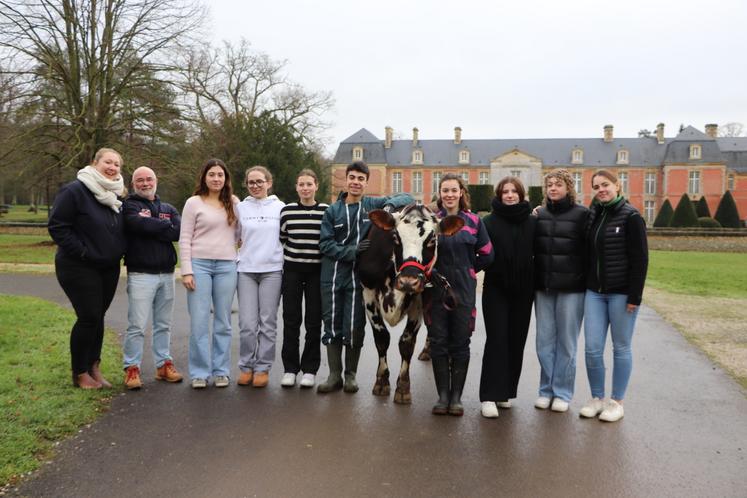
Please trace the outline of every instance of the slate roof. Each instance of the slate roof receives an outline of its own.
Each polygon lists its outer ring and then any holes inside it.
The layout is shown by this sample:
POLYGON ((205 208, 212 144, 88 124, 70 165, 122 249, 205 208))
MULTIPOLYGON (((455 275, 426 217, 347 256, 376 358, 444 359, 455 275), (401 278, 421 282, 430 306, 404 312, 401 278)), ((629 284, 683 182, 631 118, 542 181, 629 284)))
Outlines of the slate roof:
POLYGON ((675 137, 665 139, 665 143, 659 145, 655 136, 634 138, 616 138, 611 142, 604 142, 603 138, 497 139, 464 139, 457 146, 452 139, 419 140, 418 149, 423 151, 424 166, 412 165, 412 139, 393 140, 391 149, 384 149, 384 141, 379 139, 367 129, 363 128, 341 142, 335 156, 334 163, 345 164, 351 162, 353 146, 360 145, 364 150, 364 160, 369 163, 387 164, 393 167, 413 168, 428 167, 459 167, 459 151, 467 149, 470 153, 470 167, 488 167, 494 159, 515 149, 539 158, 544 166, 599 167, 617 167, 617 151, 623 149, 629 152, 628 165, 633 166, 659 166, 664 164, 679 163, 697 164, 726 162, 728 167, 741 171, 747 171, 747 138, 712 138, 689 125, 675 137), (689 159, 689 145, 697 142, 702 148, 701 160, 689 159), (583 164, 575 165, 571 163, 572 151, 577 148, 583 149, 583 164))

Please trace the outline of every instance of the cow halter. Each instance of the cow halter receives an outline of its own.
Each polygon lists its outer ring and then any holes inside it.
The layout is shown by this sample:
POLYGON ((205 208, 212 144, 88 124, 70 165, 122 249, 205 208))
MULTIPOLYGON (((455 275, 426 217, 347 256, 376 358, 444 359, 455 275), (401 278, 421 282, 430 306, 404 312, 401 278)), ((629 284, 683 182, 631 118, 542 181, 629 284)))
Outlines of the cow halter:
POLYGON ((422 264, 414 260, 406 261, 402 263, 397 272, 397 274, 401 273, 405 268, 410 267, 415 267, 424 273, 427 281, 430 281, 432 270, 435 264, 437 259, 438 245, 436 244, 433 257, 431 259, 426 265, 422 264))

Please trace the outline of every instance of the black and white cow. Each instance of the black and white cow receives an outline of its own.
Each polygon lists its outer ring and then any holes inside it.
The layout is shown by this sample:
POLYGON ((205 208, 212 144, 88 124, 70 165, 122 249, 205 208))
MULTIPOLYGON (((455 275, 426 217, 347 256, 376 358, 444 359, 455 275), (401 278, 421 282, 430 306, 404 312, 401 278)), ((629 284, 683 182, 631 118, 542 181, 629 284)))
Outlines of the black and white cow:
POLYGON ((409 369, 418 332, 422 323, 422 294, 436 260, 438 235, 452 235, 460 230, 464 222, 459 216, 448 216, 439 222, 434 213, 420 202, 406 206, 398 214, 380 210, 370 211, 369 217, 373 223, 368 236, 371 244, 367 250, 359 254, 357 266, 360 279, 363 286, 363 295, 367 316, 372 327, 379 358, 375 384, 372 391, 374 395, 389 396, 390 389, 387 353, 390 343, 390 335, 386 325, 395 326, 406 316, 407 322, 399 341, 399 348, 402 360, 394 401, 403 404, 411 404, 409 369))

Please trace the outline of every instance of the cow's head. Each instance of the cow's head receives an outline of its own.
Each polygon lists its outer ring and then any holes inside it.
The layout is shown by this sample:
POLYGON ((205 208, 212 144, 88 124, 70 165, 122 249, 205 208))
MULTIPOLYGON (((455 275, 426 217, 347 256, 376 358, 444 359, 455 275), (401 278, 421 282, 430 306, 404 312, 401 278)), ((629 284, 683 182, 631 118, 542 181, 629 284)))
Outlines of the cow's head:
POLYGON ((397 270, 395 288, 405 293, 419 293, 423 291, 431 270, 437 259, 437 242, 439 234, 449 236, 459 231, 465 223, 459 216, 448 216, 439 222, 435 214, 427 207, 420 203, 414 203, 407 206, 400 212, 392 214, 383 210, 374 210, 369 213, 369 217, 376 226, 383 230, 392 231, 394 240, 394 259, 397 270))

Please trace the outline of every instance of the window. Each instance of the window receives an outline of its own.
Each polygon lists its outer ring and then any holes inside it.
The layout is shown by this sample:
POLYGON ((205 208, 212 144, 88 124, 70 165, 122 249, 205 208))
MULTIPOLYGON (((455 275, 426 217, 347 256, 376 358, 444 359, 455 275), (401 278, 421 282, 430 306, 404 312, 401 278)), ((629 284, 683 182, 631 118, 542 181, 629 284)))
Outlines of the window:
POLYGON ((620 164, 628 164, 629 162, 628 155, 628 151, 626 150, 619 150, 617 154, 617 163, 620 164))
POLYGON ((651 200, 645 200, 644 203, 644 216, 646 221, 648 225, 652 225, 654 221, 655 211, 655 202, 651 200))
POLYGON ((422 172, 413 172, 412 179, 412 194, 423 194, 423 183, 422 172))
POLYGON ((690 145, 690 159, 701 159, 702 156, 701 151, 701 147, 702 146, 693 144, 694 145, 690 145))
POLYGON ((442 176, 442 172, 434 172, 432 176, 432 187, 431 189, 432 193, 437 194, 439 190, 439 184, 442 176))
POLYGON ((469 184, 469 172, 467 171, 462 171, 461 173, 460 171, 460 176, 463 181, 465 184, 469 184))
POLYGON ((689 174, 688 189, 688 193, 692 194, 696 194, 700 193, 700 171, 690 171, 689 174))
POLYGON ((402 173, 400 172, 395 172, 393 173, 392 174, 392 193, 401 193, 402 191, 402 173))
POLYGON ((461 150, 459 154, 459 163, 462 164, 468 164, 470 160, 470 155, 468 150, 461 150))
POLYGON ((572 153, 572 164, 582 164, 583 162, 583 150, 579 149, 574 149, 572 153))
POLYGON ((479 175, 479 183, 480 185, 484 185, 489 184, 489 172, 480 172, 479 175))
POLYGON ((574 187, 576 191, 577 194, 579 194, 579 201, 580 199, 580 195, 582 192, 582 173, 580 172, 575 172, 572 174, 574 181, 574 187))
POLYGON ((509 175, 517 178, 522 179, 521 170, 511 170, 509 175))
POLYGON ((423 164, 423 155, 422 151, 418 150, 414 150, 412 156, 412 163, 415 164, 423 164))
POLYGON ((620 183, 621 191, 622 194, 627 194, 629 191, 629 186, 628 173, 626 172, 619 172, 618 177, 620 183))
POLYGON ((644 190, 645 194, 656 194, 656 172, 645 172, 644 186, 644 190))
POLYGON ((735 183, 735 179, 734 175, 730 175, 728 176, 727 185, 727 189, 731 191, 734 191, 735 183))
POLYGON ((363 151, 362 147, 357 146, 353 148, 353 160, 355 161, 359 161, 363 159, 363 151))

